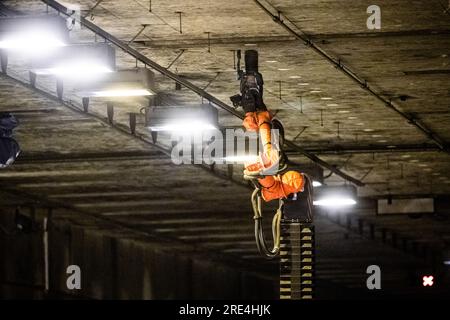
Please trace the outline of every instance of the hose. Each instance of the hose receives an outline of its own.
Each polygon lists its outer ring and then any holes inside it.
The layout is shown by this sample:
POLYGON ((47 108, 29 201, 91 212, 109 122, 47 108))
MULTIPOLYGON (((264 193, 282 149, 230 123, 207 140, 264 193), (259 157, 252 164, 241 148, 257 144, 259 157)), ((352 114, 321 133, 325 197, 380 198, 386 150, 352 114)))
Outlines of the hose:
POLYGON ((272 259, 278 256, 280 249, 280 237, 281 219, 281 215, 283 202, 280 198, 279 203, 279 207, 273 218, 272 223, 272 233, 274 244, 272 249, 269 249, 266 242, 264 234, 263 225, 261 193, 261 189, 257 186, 252 194, 251 201, 252 199, 252 206, 254 214, 255 228, 255 238, 258 250, 262 255, 269 259, 272 259))

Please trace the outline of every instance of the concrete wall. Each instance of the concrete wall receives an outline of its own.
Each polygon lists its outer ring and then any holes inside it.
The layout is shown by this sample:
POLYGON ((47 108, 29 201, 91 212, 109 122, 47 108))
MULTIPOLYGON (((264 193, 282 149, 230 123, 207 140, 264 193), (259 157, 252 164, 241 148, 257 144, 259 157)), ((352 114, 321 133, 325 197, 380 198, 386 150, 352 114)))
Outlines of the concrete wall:
MULTIPOLYGON (((82 226, 63 220, 54 219, 50 229, 50 253, 49 257, 50 285, 51 291, 49 295, 43 294, 44 278, 44 263, 42 231, 29 234, 18 234, 10 237, 0 236, 0 298, 70 298, 72 294, 77 297, 99 299, 234 299, 269 299, 278 297, 276 283, 201 257, 184 252, 169 245, 146 241, 120 232, 113 232, 89 225, 82 226), (81 290, 68 290, 66 286, 67 275, 66 268, 73 264, 81 267, 81 290)), ((1 226, 13 227, 13 210, 3 210, 0 215, 1 226)), ((38 220, 42 219, 44 212, 38 212, 38 220)))

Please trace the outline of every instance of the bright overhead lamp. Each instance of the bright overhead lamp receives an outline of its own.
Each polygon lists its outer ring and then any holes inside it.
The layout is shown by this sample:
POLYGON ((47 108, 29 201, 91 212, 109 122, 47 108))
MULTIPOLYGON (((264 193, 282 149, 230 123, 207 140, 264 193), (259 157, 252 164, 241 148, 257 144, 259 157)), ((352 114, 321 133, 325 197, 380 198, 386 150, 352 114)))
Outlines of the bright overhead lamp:
POLYGON ((349 186, 346 185, 342 186, 323 186, 315 190, 316 195, 315 199, 312 203, 317 206, 322 206, 330 208, 337 208, 355 205, 356 203, 356 188, 353 186, 349 186))
POLYGON ((90 76, 95 76, 95 75, 113 72, 111 68, 105 65, 86 59, 88 60, 78 60, 68 61, 54 67, 43 69, 35 69, 35 73, 38 75, 54 75, 60 78, 64 78, 75 79, 84 78, 88 81, 90 76))
POLYGON ((313 187, 321 187, 322 185, 322 183, 318 181, 314 180, 313 181, 312 183, 313 187))
POLYGON ((25 33, 20 32, 12 33, 6 37, 2 37, 0 41, 0 49, 12 50, 28 50, 23 53, 32 53, 34 54, 45 51, 52 48, 59 47, 66 45, 63 41, 54 36, 48 31, 31 30, 25 33))
POLYGON ((54 51, 51 56, 32 59, 32 66, 30 72, 30 82, 32 86, 35 86, 37 75, 52 75, 57 77, 57 94, 59 99, 62 99, 63 89, 63 81, 67 80, 77 83, 84 83, 84 85, 92 85, 104 79, 112 73, 116 69, 115 49, 111 46, 105 43, 97 43, 93 44, 83 44, 61 47, 54 51))
POLYGON ((66 25, 66 21, 63 17, 46 15, 41 17, 4 17, 0 18, 0 52, 2 72, 6 73, 9 54, 17 54, 26 57, 42 57, 52 53, 56 49, 66 45, 69 41, 69 32, 66 25))
POLYGON ((254 155, 248 154, 247 155, 243 155, 229 156, 224 157, 224 161, 227 163, 235 163, 239 164, 254 163, 258 160, 258 155, 254 155))
POLYGON ((152 127, 151 130, 154 131, 166 131, 183 133, 184 132, 190 133, 201 132, 209 130, 215 130, 216 128, 214 125, 207 122, 201 120, 197 120, 193 118, 186 118, 188 119, 180 120, 182 119, 176 121, 161 125, 162 126, 152 127))
POLYGON ((211 130, 216 130, 219 128, 218 121, 218 110, 210 104, 202 104, 198 105, 174 106, 159 106, 146 109, 146 126, 153 132, 153 140, 156 141, 156 133, 163 131, 182 133, 196 133, 211 130))
POLYGON ((337 197, 331 197, 314 201, 313 204, 318 206, 333 207, 340 207, 354 205, 356 204, 356 200, 348 198, 343 198, 339 196, 335 196, 337 197))
POLYGON ((133 97, 147 97, 155 94, 154 72, 146 68, 136 68, 131 70, 122 70, 108 74, 108 77, 100 81, 92 83, 87 83, 77 84, 75 90, 79 96, 83 97, 83 106, 86 112, 89 104, 89 98, 93 97, 98 98, 109 98, 109 100, 116 98, 133 97))
POLYGON ((90 77, 101 74, 114 72, 116 66, 115 59, 115 51, 113 47, 105 43, 96 43, 94 44, 80 44, 67 46, 59 48, 49 57, 33 59, 31 71, 37 75, 54 75, 60 78, 75 80, 80 80, 89 82, 95 80, 90 77))
POLYGON ((146 96, 150 96, 154 94, 153 92, 152 92, 148 89, 123 89, 117 88, 119 89, 109 89, 96 91, 92 91, 91 96, 92 97, 131 97, 146 96))

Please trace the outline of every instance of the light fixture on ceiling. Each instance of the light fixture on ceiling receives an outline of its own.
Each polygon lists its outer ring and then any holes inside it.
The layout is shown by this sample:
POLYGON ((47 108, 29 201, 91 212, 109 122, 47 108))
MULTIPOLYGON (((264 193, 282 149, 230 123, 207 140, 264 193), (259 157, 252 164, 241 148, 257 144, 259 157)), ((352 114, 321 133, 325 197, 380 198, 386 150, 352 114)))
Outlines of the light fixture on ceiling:
POLYGON ((116 68, 115 51, 113 47, 105 43, 90 44, 72 45, 58 48, 50 56, 37 58, 32 59, 32 66, 29 73, 31 86, 35 86, 36 80, 38 75, 49 75, 56 76, 57 80, 57 97, 62 100, 63 90, 63 81, 69 81, 75 84, 82 83, 85 85, 92 85, 99 81, 105 80, 106 76, 113 72, 116 68))
POLYGON ((173 106, 159 106, 146 109, 146 126, 153 132, 167 131, 174 132, 193 133, 211 130, 216 130, 219 128, 218 121, 218 112, 216 108, 208 104, 203 104, 199 105, 173 106))
POLYGON ((111 88, 113 89, 108 89, 96 91, 91 91, 92 97, 131 97, 146 96, 150 96, 154 94, 153 92, 148 89, 134 88, 127 89, 121 88, 116 88, 118 89, 111 88))
POLYGON ((322 206, 332 208, 337 208, 355 205, 356 203, 356 188, 353 186, 343 185, 345 186, 324 186, 317 188, 315 200, 314 200, 313 204, 317 206, 322 206))
POLYGON ((2 37, 0 41, 0 49, 4 49, 14 51, 19 51, 19 50, 23 53, 33 53, 33 54, 46 52, 51 49, 57 47, 65 46, 67 44, 61 40, 48 31, 31 30, 23 33, 21 32, 13 33, 6 37, 2 37))
POLYGON ((314 180, 312 183, 313 187, 321 187, 322 185, 322 183, 318 181, 314 180))
POLYGON ((51 54, 54 50, 67 44, 69 40, 69 32, 66 25, 66 21, 63 17, 48 15, 40 17, 4 17, 0 18, 0 48, 1 66, 3 74, 7 72, 8 59, 11 54, 21 56, 26 58, 43 57, 51 54))
POLYGON ((224 157, 225 162, 228 163, 234 163, 241 164, 250 163, 254 163, 257 161, 258 157, 258 155, 254 155, 246 154, 247 155, 242 155, 230 156, 224 157))
POLYGON ((150 70, 146 68, 137 68, 129 70, 122 70, 108 74, 108 77, 100 81, 93 83, 86 83, 78 84, 75 89, 78 95, 83 97, 83 103, 84 111, 87 112, 89 102, 89 98, 109 98, 110 103, 112 99, 140 97, 147 97, 155 94, 155 90, 154 73, 150 70))
POLYGON ((69 39, 69 32, 66 25, 66 21, 63 17, 47 15, 48 16, 28 17, 4 17, 0 18, 0 49, 15 51, 28 55, 34 55, 38 53, 44 52, 49 49, 66 45, 69 39))
POLYGON ((60 78, 88 82, 98 81, 99 80, 96 76, 114 71, 116 67, 115 56, 115 51, 113 47, 105 43, 96 43, 94 44, 88 44, 72 45, 59 48, 49 57, 33 59, 32 63, 31 72, 37 75, 54 75, 60 78))

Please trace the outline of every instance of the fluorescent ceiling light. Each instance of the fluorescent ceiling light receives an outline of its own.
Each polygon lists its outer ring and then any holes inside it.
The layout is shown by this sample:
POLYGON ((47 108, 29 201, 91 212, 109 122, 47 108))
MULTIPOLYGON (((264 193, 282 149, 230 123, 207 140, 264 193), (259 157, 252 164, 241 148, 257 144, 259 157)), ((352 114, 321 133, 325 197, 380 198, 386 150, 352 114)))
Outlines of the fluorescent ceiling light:
POLYGON ((38 57, 51 52, 56 48, 66 46, 69 39, 69 32, 67 28, 66 21, 63 17, 50 15, 44 16, 3 17, 0 18, 0 49, 7 51, 11 51, 17 54, 34 57, 38 57))
POLYGON ((316 196, 313 202, 314 205, 319 206, 332 207, 336 208, 354 205, 357 203, 355 199, 357 194, 355 186, 343 185, 341 186, 323 186, 317 189, 316 196))
POLYGON ((113 47, 105 43, 96 43, 94 44, 81 44, 66 46, 57 49, 51 56, 33 59, 32 64, 31 71, 37 75, 54 75, 61 78, 67 79, 82 80, 86 83, 91 83, 99 80, 99 76, 104 74, 111 73, 115 70, 115 51, 113 47))
POLYGON ((147 89, 116 89, 118 90, 113 89, 111 90, 93 91, 92 94, 93 97, 130 97, 145 96, 149 96, 154 94, 149 90, 147 89))
POLYGON ((85 81, 76 84, 75 89, 78 95, 84 98, 95 97, 121 98, 122 97, 141 97, 150 96, 155 94, 154 87, 154 76, 153 72, 145 68, 138 68, 130 70, 122 70, 107 74, 107 76, 93 83, 85 81))
POLYGON ((218 126, 218 113, 216 108, 208 104, 203 104, 199 105, 173 106, 160 106, 147 109, 146 114, 146 126, 152 131, 162 131, 181 132, 192 133, 210 130, 217 130, 218 126))
POLYGON ((51 33, 35 31, 35 32, 18 33, 10 35, 5 38, 0 40, 0 49, 25 50, 30 50, 31 52, 47 50, 49 48, 61 47, 67 45, 63 41, 51 33))
POLYGON ((314 180, 312 183, 313 187, 318 187, 322 186, 322 183, 318 181, 314 180))
POLYGON ((319 200, 313 201, 313 204, 317 206, 336 207, 340 207, 354 205, 357 203, 354 199, 341 197, 330 197, 328 198, 324 198, 319 200))
POLYGON ((159 126, 155 126, 151 127, 151 131, 162 131, 181 132, 190 133, 201 132, 209 130, 215 130, 217 129, 214 125, 209 123, 191 119, 187 119, 182 121, 164 124, 159 126))
POLYGON ((94 75, 113 72, 110 68, 104 65, 88 62, 79 61, 77 62, 69 62, 65 65, 58 66, 51 68, 39 69, 34 72, 39 75, 54 75, 64 77, 88 77, 94 75))
POLYGON ((242 163, 240 164, 247 163, 253 163, 257 161, 258 160, 258 156, 256 155, 245 155, 241 156, 228 156, 223 159, 227 162, 242 163))

